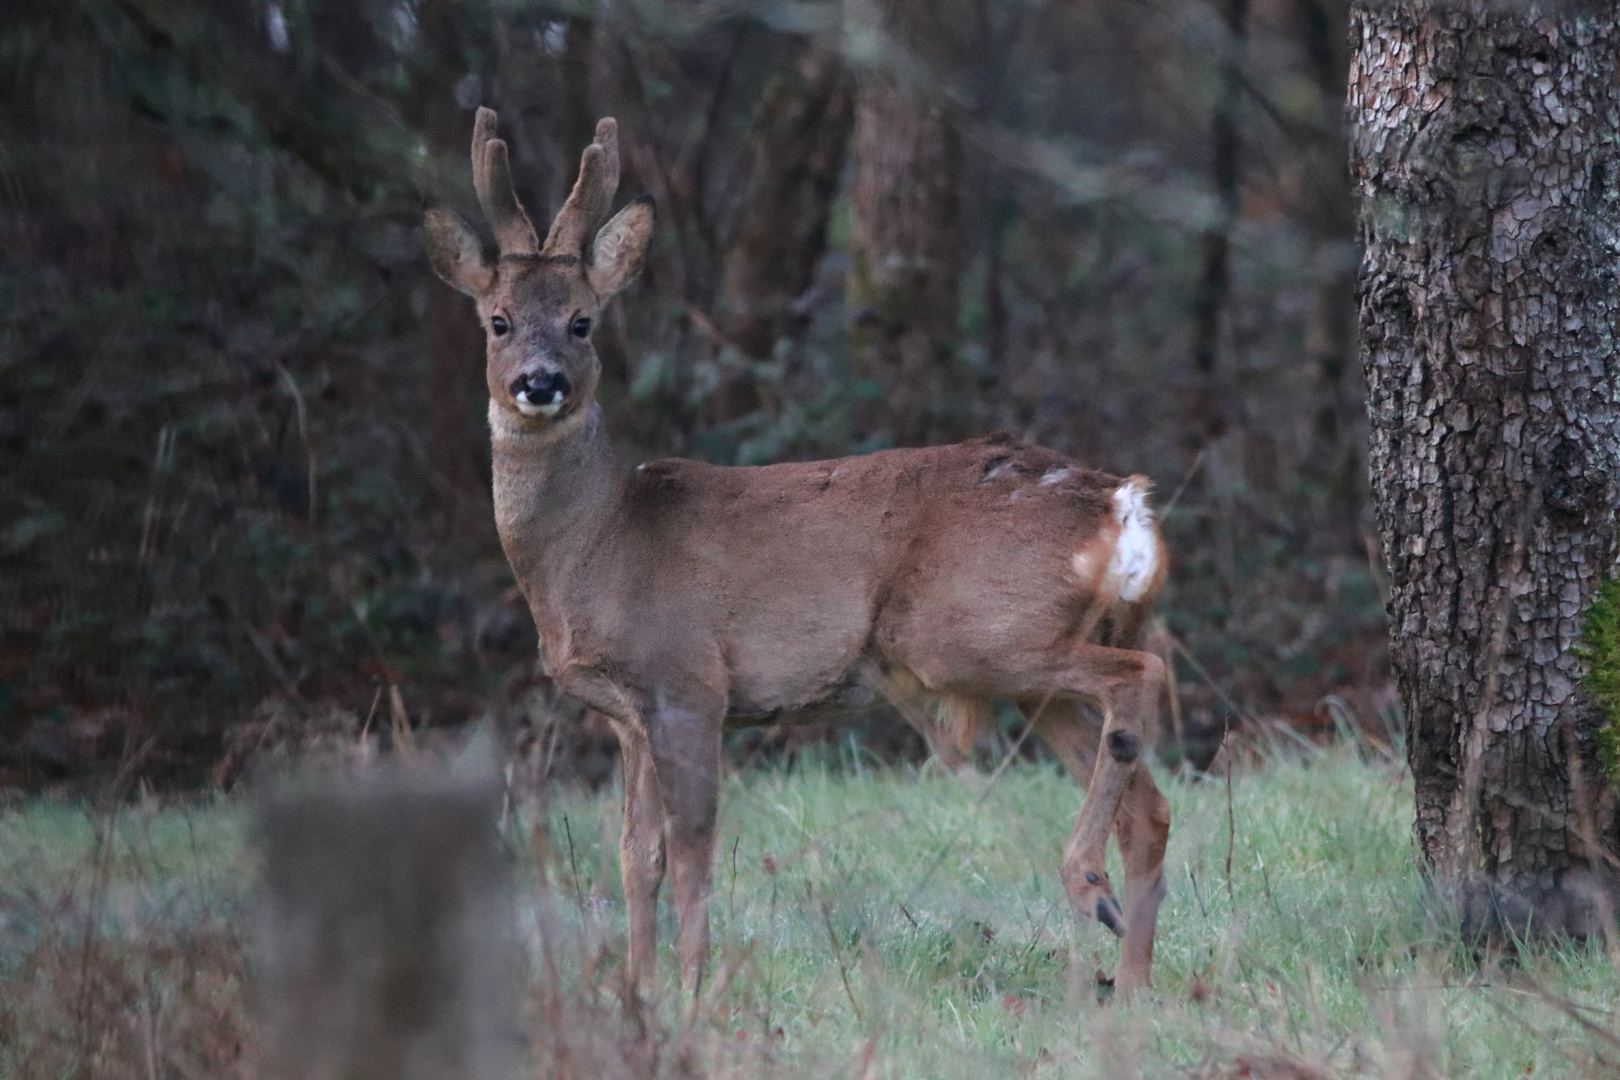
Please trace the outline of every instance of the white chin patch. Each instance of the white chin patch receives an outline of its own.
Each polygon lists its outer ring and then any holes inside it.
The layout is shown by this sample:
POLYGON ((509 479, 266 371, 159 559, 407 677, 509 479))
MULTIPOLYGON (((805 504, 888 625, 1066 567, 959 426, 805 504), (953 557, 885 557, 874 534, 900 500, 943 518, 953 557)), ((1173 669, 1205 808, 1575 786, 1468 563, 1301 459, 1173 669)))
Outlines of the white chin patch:
POLYGON ((521 415, 528 416, 535 416, 554 417, 562 408, 563 395, 561 391, 556 391, 549 402, 541 403, 533 402, 526 390, 515 395, 514 402, 521 415))

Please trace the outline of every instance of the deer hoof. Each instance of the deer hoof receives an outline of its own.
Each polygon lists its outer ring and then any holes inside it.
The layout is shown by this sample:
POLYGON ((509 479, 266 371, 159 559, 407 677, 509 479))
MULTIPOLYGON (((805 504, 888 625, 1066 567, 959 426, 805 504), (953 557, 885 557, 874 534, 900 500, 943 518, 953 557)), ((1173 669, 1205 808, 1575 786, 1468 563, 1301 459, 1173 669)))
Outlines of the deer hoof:
POLYGON ((1096 919, 1119 938, 1124 938, 1126 930, 1126 925, 1121 907, 1112 895, 1103 895, 1098 898, 1096 906, 1096 919))
POLYGON ((1075 913, 1082 919, 1094 918, 1117 936, 1124 937, 1126 922, 1121 906, 1113 895, 1106 874, 1096 870, 1082 871, 1072 865, 1064 867, 1063 880, 1075 913))

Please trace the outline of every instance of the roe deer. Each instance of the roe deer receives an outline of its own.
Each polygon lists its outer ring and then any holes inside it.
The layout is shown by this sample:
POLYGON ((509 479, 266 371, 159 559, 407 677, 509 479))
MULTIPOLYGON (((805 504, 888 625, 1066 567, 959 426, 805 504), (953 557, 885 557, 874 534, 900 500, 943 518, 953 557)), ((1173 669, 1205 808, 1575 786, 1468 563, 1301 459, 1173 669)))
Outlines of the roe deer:
POLYGON ((1138 758, 1154 727, 1164 664, 1140 647, 1146 619, 1164 580, 1166 556, 1142 477, 1114 478, 1002 433, 939 448, 891 450, 831 461, 730 468, 683 460, 657 460, 625 470, 616 461, 595 398, 600 368, 590 334, 603 305, 641 270, 656 217, 650 199, 636 199, 601 227, 620 179, 616 122, 600 120, 575 185, 542 244, 515 195, 494 112, 478 110, 471 151, 477 195, 499 246, 492 259, 468 224, 441 210, 426 215, 435 271, 475 301, 486 330, 496 524, 538 630, 543 668, 559 687, 609 719, 622 745, 625 807, 621 846, 631 979, 643 984, 655 971, 655 901, 667 866, 673 879, 682 979, 695 988, 706 965, 722 730, 813 709, 851 709, 887 696, 913 716, 935 707, 964 747, 988 717, 991 698, 1012 699, 1087 792, 1061 864, 1062 883, 1078 916, 1098 919, 1123 939, 1117 985, 1124 994, 1148 983, 1169 824, 1168 805, 1138 758), (1126 907, 1120 908, 1105 872, 1105 846, 1112 830, 1124 855, 1126 907))

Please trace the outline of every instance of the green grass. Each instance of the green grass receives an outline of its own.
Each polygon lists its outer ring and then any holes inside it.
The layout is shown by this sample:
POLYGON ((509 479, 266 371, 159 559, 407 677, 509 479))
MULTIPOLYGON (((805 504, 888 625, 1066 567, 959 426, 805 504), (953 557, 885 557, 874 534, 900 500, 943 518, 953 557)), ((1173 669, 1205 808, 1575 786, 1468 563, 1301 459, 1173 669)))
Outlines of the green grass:
MULTIPOLYGON (((1094 974, 1113 969, 1116 948, 1104 930, 1072 919, 1055 872, 1081 793, 1054 767, 1021 767, 1008 772, 984 798, 953 777, 828 772, 732 777, 725 790, 714 914, 717 937, 743 965, 737 998, 763 1030, 780 1026, 778 1062, 824 1065, 876 1034, 880 1075, 930 1077, 995 1075, 1051 1064, 1053 1075, 1177 1075, 1211 1061, 1292 1053, 1347 1072, 1417 1053, 1443 1075, 1558 1074, 1576 1068, 1586 1039, 1535 993, 1539 985, 1611 1015, 1620 996, 1620 982, 1605 953, 1580 945, 1544 950, 1510 970, 1475 960, 1449 929, 1428 917, 1410 840, 1411 790, 1405 771, 1342 750, 1307 761, 1279 761, 1232 784, 1230 876, 1226 785, 1165 781, 1174 817, 1152 995, 1128 1008, 1098 1007, 1094 974)), ((617 814, 611 799, 558 800, 550 815, 557 840, 566 814, 586 910, 615 928, 623 918, 615 897, 617 814)))
MULTIPOLYGON (((1175 813, 1153 991, 1128 1006, 1098 1003, 1097 970, 1112 971, 1117 947, 1102 929, 1074 922, 1056 876, 1081 792, 1052 766, 1014 766, 990 789, 927 773, 814 769, 732 776, 725 784, 714 902, 717 986, 694 1012, 674 989, 673 916, 664 909, 655 1034, 704 1074, 891 1077, 1597 1075, 1616 1048, 1569 1017, 1566 1001, 1612 1032, 1620 978, 1600 946, 1552 945, 1508 959, 1475 956, 1427 910, 1410 843, 1411 789, 1403 770, 1341 748, 1306 759, 1274 760, 1231 784, 1231 855, 1226 784, 1162 779, 1175 813)), ((251 873, 238 808, 222 803, 182 810, 137 809, 98 829, 84 812, 40 803, 1 817, 0 981, 23 969, 50 906, 42 900, 99 882, 110 896, 107 934, 160 935, 208 916, 229 921, 251 873)), ((581 1003, 571 1025, 620 1024, 605 989, 623 952, 623 911, 617 895, 617 795, 554 794, 541 816, 552 891, 524 890, 562 975, 538 1024, 569 1002, 581 1003)), ((528 828, 513 826, 513 842, 535 882, 528 828)), ((653 1072, 678 1074, 670 1049, 653 1072)), ((30 1034, 14 1013, 10 1034, 30 1034)))

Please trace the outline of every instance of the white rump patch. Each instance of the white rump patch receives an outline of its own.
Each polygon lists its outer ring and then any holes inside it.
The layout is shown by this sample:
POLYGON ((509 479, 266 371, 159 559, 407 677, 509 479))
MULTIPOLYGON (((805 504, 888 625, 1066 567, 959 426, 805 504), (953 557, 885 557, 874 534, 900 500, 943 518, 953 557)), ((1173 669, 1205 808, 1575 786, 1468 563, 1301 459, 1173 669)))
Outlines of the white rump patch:
POLYGON ((1152 511, 1146 505, 1146 486, 1141 480, 1133 479, 1125 482, 1113 493, 1114 515, 1121 528, 1107 567, 1108 580, 1117 585, 1119 599, 1130 602, 1140 599, 1150 587, 1158 571, 1159 550, 1152 511))

